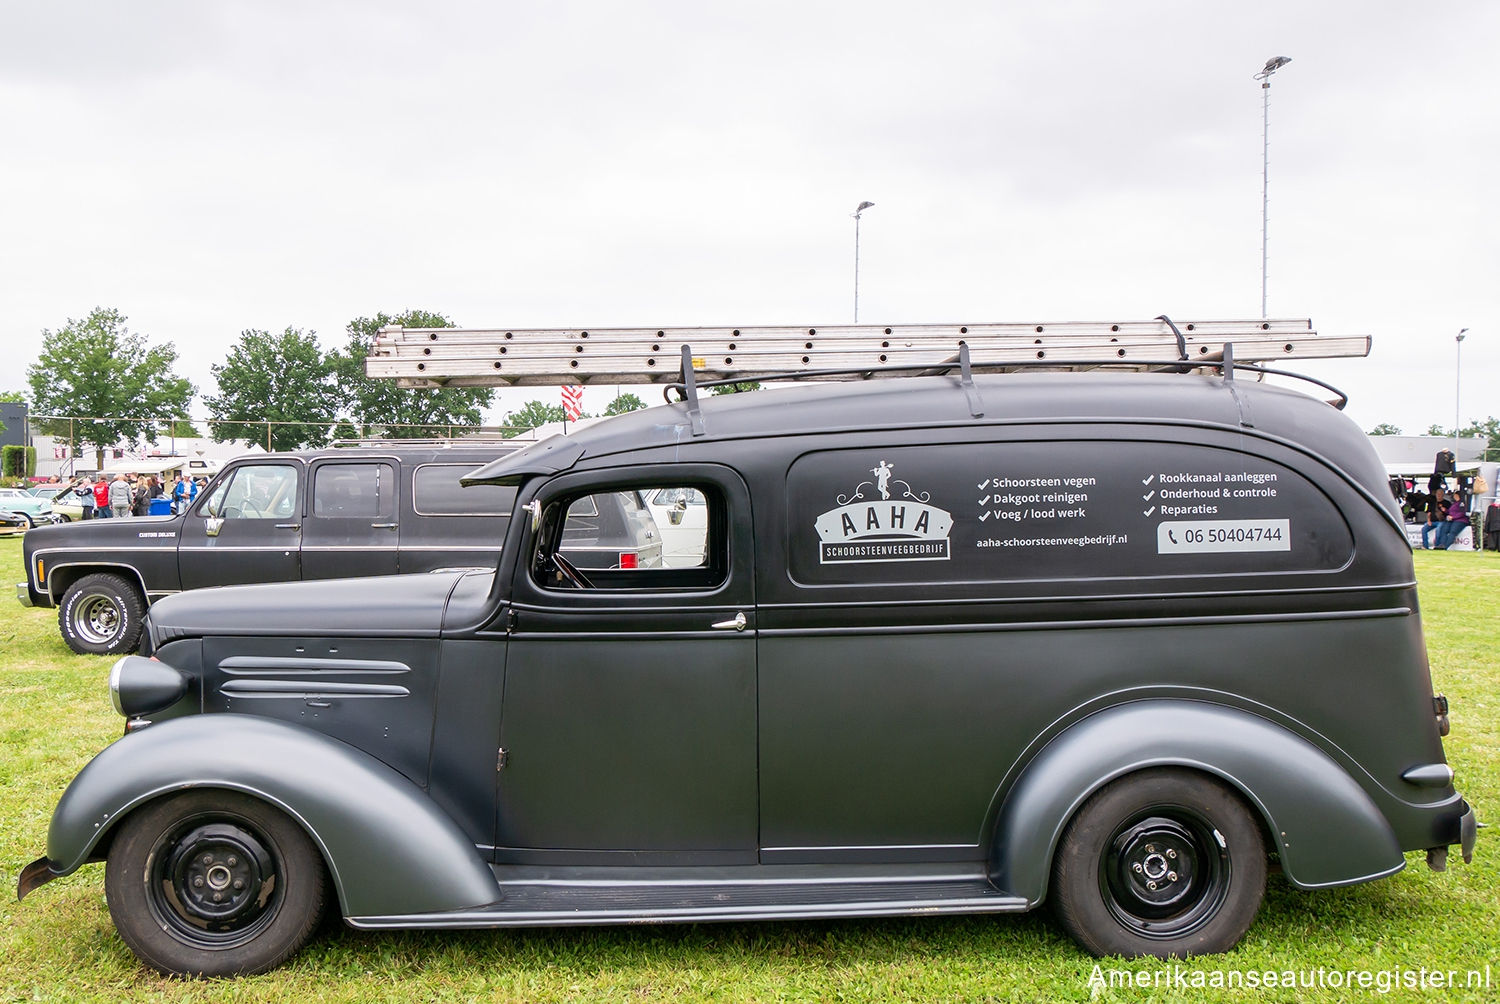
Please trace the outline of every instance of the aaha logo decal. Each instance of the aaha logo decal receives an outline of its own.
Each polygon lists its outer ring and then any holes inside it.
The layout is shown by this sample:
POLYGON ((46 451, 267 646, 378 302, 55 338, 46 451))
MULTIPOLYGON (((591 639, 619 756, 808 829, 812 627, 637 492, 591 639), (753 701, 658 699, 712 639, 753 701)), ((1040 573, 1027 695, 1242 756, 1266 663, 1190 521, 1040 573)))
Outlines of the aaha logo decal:
POLYGON ((838 507, 823 513, 814 521, 820 540, 820 563, 874 562, 946 560, 950 557, 948 537, 953 521, 950 513, 927 504, 930 494, 914 492, 910 484, 894 477, 894 467, 882 459, 870 472, 875 480, 861 482, 850 495, 837 495, 838 507))

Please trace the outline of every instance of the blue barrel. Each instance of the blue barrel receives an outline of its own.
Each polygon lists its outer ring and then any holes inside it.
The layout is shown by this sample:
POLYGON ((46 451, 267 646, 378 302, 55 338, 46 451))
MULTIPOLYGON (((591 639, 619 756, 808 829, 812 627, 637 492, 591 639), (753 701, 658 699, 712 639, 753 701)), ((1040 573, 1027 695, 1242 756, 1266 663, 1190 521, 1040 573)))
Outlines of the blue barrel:
POLYGON ((164 496, 150 498, 148 514, 153 516, 172 515, 171 498, 164 496))

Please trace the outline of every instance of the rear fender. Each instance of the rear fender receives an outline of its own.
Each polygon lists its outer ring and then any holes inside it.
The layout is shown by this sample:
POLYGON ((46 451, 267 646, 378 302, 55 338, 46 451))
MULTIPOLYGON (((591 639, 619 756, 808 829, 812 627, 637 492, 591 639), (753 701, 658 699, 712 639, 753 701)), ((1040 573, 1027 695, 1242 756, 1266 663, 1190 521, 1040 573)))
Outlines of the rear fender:
POLYGON ((500 897, 495 879, 469 837, 416 785, 388 766, 350 746, 298 726, 254 716, 215 713, 168 720, 123 737, 97 755, 71 783, 54 811, 48 837, 47 866, 56 875, 68 874, 93 857, 101 842, 128 813, 151 799, 185 789, 224 788, 244 792, 274 804, 298 821, 322 850, 346 916, 384 916, 471 908, 491 903, 500 897))
POLYGON ((1150 767, 1181 766, 1216 775, 1238 790, 1265 822, 1287 878, 1301 889, 1344 885, 1392 874, 1405 864, 1392 827, 1362 788, 1328 755, 1289 731, 1243 711, 1200 702, 1152 700, 1121 705, 1088 717, 1053 739, 1028 767, 1001 807, 994 840, 993 870, 997 887, 1036 904, 1045 898, 1053 855, 1065 825, 1088 797, 1113 779, 1150 767))

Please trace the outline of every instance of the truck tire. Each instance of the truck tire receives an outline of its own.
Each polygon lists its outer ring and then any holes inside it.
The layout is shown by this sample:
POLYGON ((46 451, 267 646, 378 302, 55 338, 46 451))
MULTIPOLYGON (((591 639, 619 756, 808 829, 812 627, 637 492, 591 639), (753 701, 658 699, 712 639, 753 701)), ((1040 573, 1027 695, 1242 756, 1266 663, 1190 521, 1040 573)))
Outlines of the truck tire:
POLYGON ((256 974, 276 967, 300 949, 321 921, 327 896, 327 875, 321 855, 303 829, 285 814, 256 798, 233 791, 201 790, 154 801, 127 817, 109 850, 106 868, 106 895, 111 917, 123 941, 144 963, 169 976, 222 977, 256 974))
POLYGON ((93 573, 80 579, 67 589, 59 606, 59 628, 64 641, 77 653, 102 655, 128 653, 136 650, 142 631, 145 601, 134 585, 122 576, 110 573, 93 573))
POLYGON ((1057 918, 1078 943, 1093 955, 1176 957, 1224 952, 1233 948, 1253 922, 1263 895, 1267 869, 1266 852, 1257 820, 1236 793, 1206 775, 1187 769, 1164 768, 1141 771, 1110 783, 1087 800, 1067 827, 1054 860, 1052 906, 1057 918))

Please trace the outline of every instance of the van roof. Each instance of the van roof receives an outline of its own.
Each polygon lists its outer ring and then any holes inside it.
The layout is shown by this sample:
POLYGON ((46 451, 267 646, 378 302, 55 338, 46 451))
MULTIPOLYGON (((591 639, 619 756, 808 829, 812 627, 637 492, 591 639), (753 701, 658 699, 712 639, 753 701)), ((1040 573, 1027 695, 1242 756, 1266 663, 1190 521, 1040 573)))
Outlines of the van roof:
POLYGON ((1325 403, 1300 392, 1242 378, 1232 381, 1195 374, 1093 372, 1077 373, 977 374, 973 379, 975 410, 956 375, 773 387, 750 393, 700 397, 703 435, 693 436, 688 402, 677 402, 621 415, 569 435, 564 445, 556 437, 494 461, 465 480, 470 483, 518 480, 527 475, 565 469, 585 456, 594 458, 655 447, 773 437, 803 436, 876 429, 1044 423, 1157 422, 1219 426, 1290 441, 1307 451, 1319 453, 1369 487, 1385 483, 1365 436, 1347 416, 1325 403))

